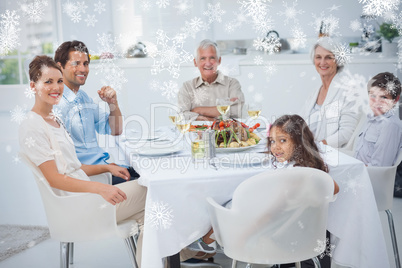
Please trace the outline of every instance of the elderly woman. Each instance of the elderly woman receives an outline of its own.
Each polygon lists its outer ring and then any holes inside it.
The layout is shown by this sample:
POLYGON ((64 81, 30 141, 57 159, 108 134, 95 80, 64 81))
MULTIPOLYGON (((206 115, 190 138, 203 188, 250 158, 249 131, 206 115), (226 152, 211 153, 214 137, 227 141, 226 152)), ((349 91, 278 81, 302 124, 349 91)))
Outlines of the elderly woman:
POLYGON ((315 139, 336 148, 352 148, 357 126, 361 124, 365 117, 365 113, 367 102, 366 92, 351 93, 342 83, 339 74, 343 68, 343 64, 339 62, 335 55, 336 43, 328 37, 324 37, 319 39, 313 48, 311 55, 314 65, 321 79, 322 84, 313 93, 307 100, 302 110, 301 114, 308 123, 311 130, 315 134, 315 139))

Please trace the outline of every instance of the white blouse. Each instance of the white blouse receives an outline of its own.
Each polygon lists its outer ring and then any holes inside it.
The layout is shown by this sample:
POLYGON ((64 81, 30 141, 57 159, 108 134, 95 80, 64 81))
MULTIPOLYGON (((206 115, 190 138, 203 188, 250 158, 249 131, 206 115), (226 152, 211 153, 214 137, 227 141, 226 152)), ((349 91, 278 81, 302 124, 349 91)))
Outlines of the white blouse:
MULTIPOLYGON (((74 144, 68 133, 62 125, 58 128, 51 126, 39 115, 31 111, 27 115, 27 119, 22 122, 19 129, 19 141, 21 153, 27 156, 34 164, 38 166, 47 161, 54 160, 60 174, 64 174, 73 178, 89 181, 90 179, 81 168, 81 164, 76 155, 74 144)), ((59 195, 70 195, 74 193, 52 188, 55 193, 59 195)))

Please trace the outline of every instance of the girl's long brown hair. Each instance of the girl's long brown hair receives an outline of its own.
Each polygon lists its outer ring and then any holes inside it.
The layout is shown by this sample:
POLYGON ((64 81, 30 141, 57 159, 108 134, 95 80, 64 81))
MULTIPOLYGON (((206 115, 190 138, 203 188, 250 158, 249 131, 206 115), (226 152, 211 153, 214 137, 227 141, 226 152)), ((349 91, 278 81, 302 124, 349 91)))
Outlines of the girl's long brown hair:
MULTIPOLYGON (((309 167, 319 169, 323 171, 328 172, 328 168, 321 157, 317 146, 314 141, 314 137, 308 126, 302 117, 298 115, 284 115, 277 119, 271 126, 271 128, 276 127, 289 134, 295 146, 293 155, 289 161, 294 161, 296 166, 305 167, 309 167)), ((268 137, 268 150, 274 158, 276 160, 271 151, 271 146, 268 137)))

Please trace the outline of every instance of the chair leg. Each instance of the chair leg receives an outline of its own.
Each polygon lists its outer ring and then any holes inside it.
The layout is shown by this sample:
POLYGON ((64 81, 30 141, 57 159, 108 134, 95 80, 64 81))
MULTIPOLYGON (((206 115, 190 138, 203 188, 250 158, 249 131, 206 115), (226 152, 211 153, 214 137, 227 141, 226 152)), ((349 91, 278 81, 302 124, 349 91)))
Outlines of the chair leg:
POLYGON ((74 244, 75 243, 71 242, 67 244, 69 244, 69 264, 73 264, 74 262, 74 244))
POLYGON ((136 252, 136 248, 134 240, 132 236, 128 236, 130 237, 125 238, 125 242, 129 253, 129 255, 133 268, 138 268, 138 266, 136 260, 136 255, 135 257, 136 252))
POLYGON ((70 248, 69 243, 67 242, 60 242, 60 268, 69 268, 69 260, 70 252, 69 254, 70 248))
POLYGON ((391 211, 388 209, 384 211, 387 213, 389 226, 390 230, 391 239, 393 247, 394 255, 396 266, 396 268, 401 268, 400 260, 399 255, 398 247, 397 243, 395 230, 394 225, 393 217, 391 211))
POLYGON ((234 258, 232 261, 232 268, 236 268, 237 264, 237 262, 234 258))
POLYGON ((295 265, 296 268, 301 268, 301 263, 300 262, 296 262, 295 265))
POLYGON ((313 257, 312 259, 316 268, 321 268, 321 265, 318 259, 318 257, 313 257))

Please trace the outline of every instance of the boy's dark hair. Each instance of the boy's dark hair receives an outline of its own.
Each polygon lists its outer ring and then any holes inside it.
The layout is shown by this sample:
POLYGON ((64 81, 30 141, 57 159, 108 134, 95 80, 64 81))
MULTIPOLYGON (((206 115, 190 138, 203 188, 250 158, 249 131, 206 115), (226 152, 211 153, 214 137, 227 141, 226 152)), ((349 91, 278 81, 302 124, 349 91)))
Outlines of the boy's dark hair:
MULTIPOLYGON (((277 127, 291 136, 291 138, 295 145, 294 152, 290 160, 288 161, 295 161, 295 166, 315 168, 323 171, 328 173, 328 168, 321 157, 317 146, 314 140, 314 136, 306 123, 303 118, 298 115, 284 115, 279 118, 272 124, 271 129, 274 127, 277 127)), ((272 156, 271 150, 271 146, 268 137, 268 150, 272 156)), ((275 160, 275 156, 273 156, 275 160)))
POLYGON ((55 57, 54 58, 55 62, 60 63, 64 69, 66 64, 69 59, 69 54, 71 51, 75 51, 83 53, 86 53, 88 57, 88 62, 90 62, 89 52, 86 46, 83 42, 75 40, 71 41, 67 41, 61 44, 57 49, 55 53, 55 57))
POLYGON ((389 72, 384 72, 378 74, 371 79, 368 84, 368 89, 369 91, 371 87, 378 87, 382 89, 387 91, 392 97, 395 100, 401 93, 401 84, 399 80, 396 76, 389 72))
POLYGON ((42 67, 46 66, 46 67, 50 68, 54 68, 58 70, 62 73, 62 71, 59 65, 51 58, 45 55, 41 55, 37 56, 30 62, 29 67, 29 75, 30 81, 35 82, 37 82, 42 75, 42 67))

